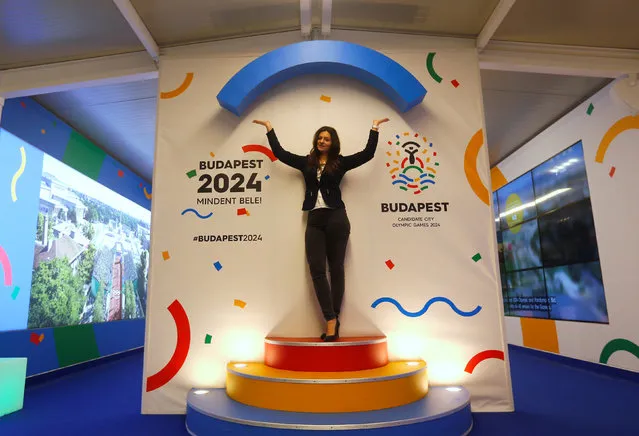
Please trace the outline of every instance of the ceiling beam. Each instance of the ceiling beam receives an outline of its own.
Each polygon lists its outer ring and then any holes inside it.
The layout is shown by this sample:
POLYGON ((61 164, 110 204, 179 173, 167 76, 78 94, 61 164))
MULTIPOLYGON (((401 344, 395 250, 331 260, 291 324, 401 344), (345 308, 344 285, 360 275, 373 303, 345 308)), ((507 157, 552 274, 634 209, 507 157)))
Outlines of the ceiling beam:
POLYGON ((159 48, 157 44, 149 31, 132 4, 131 4, 130 0, 113 0, 113 1, 131 28, 145 48, 148 53, 156 64, 156 66, 159 62, 159 48))
POLYGON ((332 12, 332 0, 322 0, 322 7, 321 28, 321 32, 322 36, 326 37, 326 36, 330 35, 331 30, 332 12))
POLYGON ((90 86, 94 86, 153 79, 158 77, 157 67, 145 51, 140 51, 132 53, 100 57, 81 60, 55 63, 0 71, 0 97, 9 98, 29 96, 70 90, 90 86))
POLYGON ((480 51, 483 50, 499 27, 502 22, 514 4, 516 0, 500 0, 499 2, 486 22, 483 28, 477 38, 477 47, 480 51))
POLYGON ((306 38, 310 37, 312 26, 312 19, 311 0, 300 0, 300 16, 301 32, 303 37, 306 38))
POLYGON ((568 46, 544 44, 505 42, 492 41, 479 54, 480 69, 553 74, 608 78, 616 78, 626 74, 639 72, 639 50, 632 50, 568 46))

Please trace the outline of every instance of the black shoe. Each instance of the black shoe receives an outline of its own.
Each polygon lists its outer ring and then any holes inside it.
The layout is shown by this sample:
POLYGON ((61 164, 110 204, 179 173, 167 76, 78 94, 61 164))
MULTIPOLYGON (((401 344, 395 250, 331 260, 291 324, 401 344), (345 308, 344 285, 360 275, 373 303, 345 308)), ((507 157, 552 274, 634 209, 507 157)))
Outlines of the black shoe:
POLYGON ((339 331, 340 323, 338 319, 336 325, 335 330, 335 334, 333 335, 328 335, 324 334, 322 338, 323 342, 332 342, 336 341, 339 337, 339 331))

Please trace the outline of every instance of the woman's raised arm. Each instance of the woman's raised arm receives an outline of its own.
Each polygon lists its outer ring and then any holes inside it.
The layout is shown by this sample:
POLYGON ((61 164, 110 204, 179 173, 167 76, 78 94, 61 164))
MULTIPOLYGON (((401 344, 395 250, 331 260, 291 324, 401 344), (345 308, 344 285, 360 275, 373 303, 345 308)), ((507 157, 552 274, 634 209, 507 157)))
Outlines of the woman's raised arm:
POLYGON ((269 121, 253 120, 253 123, 262 125, 266 128, 269 144, 274 155, 283 163, 299 170, 302 171, 306 165, 307 159, 305 156, 297 155, 287 151, 281 146, 273 128, 269 121))

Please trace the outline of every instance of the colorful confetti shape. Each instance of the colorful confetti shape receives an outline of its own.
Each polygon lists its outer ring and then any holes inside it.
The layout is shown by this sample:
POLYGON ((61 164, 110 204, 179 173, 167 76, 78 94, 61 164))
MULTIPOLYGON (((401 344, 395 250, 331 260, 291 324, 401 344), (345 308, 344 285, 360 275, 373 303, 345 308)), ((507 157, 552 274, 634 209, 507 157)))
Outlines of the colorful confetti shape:
POLYGON ((270 178, 269 174, 268 176, 267 174, 265 177, 265 180, 269 180, 270 178))
POLYGON ((17 297, 20 291, 20 287, 16 286, 15 286, 13 291, 11 295, 12 300, 16 300, 17 297))
POLYGON ((205 339, 205 344, 210 344, 212 340, 212 336, 210 334, 206 334, 205 339))
POLYGON ((44 134, 42 135, 46 134, 46 130, 45 129, 41 129, 41 134, 44 134))
POLYGON ((395 265, 394 264, 390 259, 385 262, 385 263, 387 267, 391 270, 393 269, 395 265))
POLYGON ((212 152, 209 153, 212 158, 216 157, 214 156, 216 155, 212 152))
POLYGON ((459 83, 456 79, 453 79, 451 82, 451 83, 455 88, 459 87, 460 84, 459 83))
POLYGON ((180 95, 186 91, 192 83, 194 76, 194 72, 188 72, 185 77, 182 83, 176 88, 170 91, 166 92, 160 92, 160 99, 169 99, 174 98, 180 95))
POLYGON ((190 171, 186 173, 186 174, 189 179, 195 177, 197 174, 196 170, 194 169, 190 171))
POLYGON ((30 342, 36 345, 39 345, 42 341, 44 338, 44 334, 41 334, 39 335, 34 332, 33 331, 30 335, 30 342))
POLYGON ((236 306, 241 308, 244 309, 247 303, 241 300, 237 299, 235 299, 234 302, 234 306, 236 306))
POLYGON ((499 350, 485 350, 478 353, 469 360, 465 367, 464 371, 470 374, 472 374, 477 365, 482 362, 488 359, 493 359, 504 360, 505 356, 503 351, 499 350))
POLYGON ((21 101, 20 104, 22 108, 26 108, 26 105, 24 101, 21 101))
POLYGON ((139 183, 139 188, 143 188, 143 183, 139 183))
POLYGON ((163 386, 167 383, 179 372, 187 358, 189 353, 191 338, 191 328, 189 318, 180 302, 176 298, 167 308, 175 323, 177 335, 175 349, 170 359, 163 368, 146 379, 146 392, 151 392, 163 386))
POLYGON ((244 215, 250 216, 250 215, 249 211, 245 208, 238 208, 237 211, 237 216, 244 215))
POLYGON ((120 178, 124 177, 124 172, 122 170, 118 170, 117 174, 120 178))
POLYGON ((591 102, 587 110, 587 114, 590 115, 591 115, 594 109, 594 106, 591 102))
POLYGON ((321 95, 320 100, 325 102, 330 103, 331 101, 331 97, 329 96, 321 95))
POLYGON ((616 170, 615 166, 612 166, 610 170, 609 175, 612 178, 614 175, 616 170))
POLYGON ((472 255, 472 260, 476 262, 477 262, 482 258, 480 254, 481 253, 476 253, 473 257, 472 255))
POLYGON ((219 271, 223 268, 222 264, 218 261, 217 261, 212 265, 217 269, 215 270, 219 271))
POLYGON ((162 256, 165 261, 170 259, 170 255, 168 251, 163 251, 162 254, 162 256))

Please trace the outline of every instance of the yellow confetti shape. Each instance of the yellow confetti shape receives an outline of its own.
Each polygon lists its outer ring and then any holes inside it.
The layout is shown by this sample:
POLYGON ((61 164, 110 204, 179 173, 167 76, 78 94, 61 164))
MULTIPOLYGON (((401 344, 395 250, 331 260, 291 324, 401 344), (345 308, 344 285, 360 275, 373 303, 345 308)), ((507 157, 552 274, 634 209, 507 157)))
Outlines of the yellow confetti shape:
POLYGON ((424 142, 428 142, 427 138, 425 137, 422 138, 424 142))
POLYGON ((386 153, 388 156, 392 156, 391 152, 387 151, 386 153))
POLYGON ((241 300, 237 299, 235 299, 234 302, 234 306, 235 306, 239 307, 243 309, 246 305, 247 303, 241 300))
POLYGON ((41 129, 41 134, 46 134, 46 130, 45 129, 41 129))
POLYGON ((40 333, 39 340, 41 342, 43 341, 45 336, 43 332, 41 335, 40 333))
POLYGON ((408 132, 404 132, 403 135, 405 136, 409 136, 410 133, 408 132))
POLYGON ((216 155, 212 152, 210 152, 210 155, 213 159, 215 156, 216 155))
POLYGON ((331 97, 323 95, 321 95, 320 100, 330 103, 331 101, 331 97))
POLYGON ((165 261, 170 259, 170 255, 168 251, 163 251, 162 254, 162 256, 165 261))

